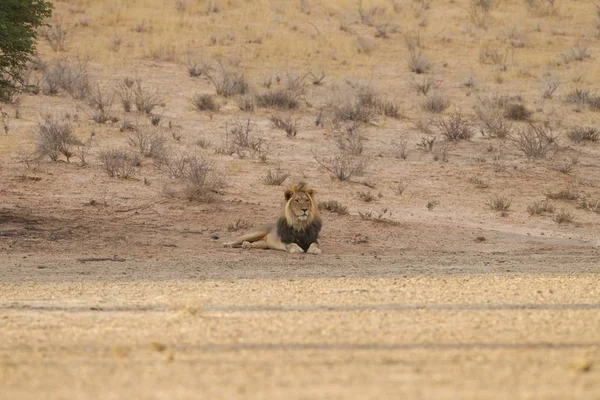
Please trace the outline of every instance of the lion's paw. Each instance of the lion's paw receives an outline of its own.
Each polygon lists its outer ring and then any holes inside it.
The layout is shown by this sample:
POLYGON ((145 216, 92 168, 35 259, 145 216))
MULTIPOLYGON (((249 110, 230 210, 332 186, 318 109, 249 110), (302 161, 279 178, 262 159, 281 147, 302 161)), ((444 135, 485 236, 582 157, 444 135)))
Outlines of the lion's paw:
POLYGON ((252 243, 248 241, 244 241, 241 246, 244 249, 251 249, 252 247, 252 243))
POLYGON ((289 250, 290 253, 304 253, 304 250, 302 248, 295 244, 291 244, 293 245, 290 245, 289 250))
POLYGON ((315 245, 311 245, 307 251, 308 254, 315 254, 313 255, 321 254, 322 252, 322 250, 315 245))

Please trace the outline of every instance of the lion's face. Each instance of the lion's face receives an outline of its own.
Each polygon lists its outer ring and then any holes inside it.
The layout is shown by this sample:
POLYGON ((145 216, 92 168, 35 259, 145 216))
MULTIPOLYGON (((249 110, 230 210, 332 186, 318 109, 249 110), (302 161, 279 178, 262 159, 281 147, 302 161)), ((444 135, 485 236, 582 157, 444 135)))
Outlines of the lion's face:
POLYGON ((285 193, 286 205, 285 203, 284 213, 289 225, 297 227, 302 227, 310 225, 316 216, 317 210, 314 204, 313 199, 314 190, 306 188, 307 187, 303 184, 291 186, 285 193))

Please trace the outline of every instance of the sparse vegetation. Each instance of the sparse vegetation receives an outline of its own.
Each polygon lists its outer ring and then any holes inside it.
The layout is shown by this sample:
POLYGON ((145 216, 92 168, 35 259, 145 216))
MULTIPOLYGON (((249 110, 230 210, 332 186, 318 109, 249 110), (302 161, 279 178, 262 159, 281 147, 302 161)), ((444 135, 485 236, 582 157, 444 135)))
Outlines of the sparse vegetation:
POLYGON ((472 177, 468 179, 468 182, 474 185, 474 187, 480 189, 484 189, 490 187, 488 186, 490 185, 481 179, 476 177, 472 177))
POLYGON ((600 213, 600 200, 594 199, 592 199, 588 197, 585 197, 581 198, 577 206, 578 209, 581 209, 594 212, 596 213, 600 213))
POLYGON ((512 103, 505 106, 504 115, 507 119, 515 121, 527 121, 530 119, 532 112, 528 109, 523 104, 517 103, 512 103))
POLYGON ((421 108, 426 111, 433 113, 441 113, 447 109, 450 105, 450 101, 445 97, 437 93, 435 93, 427 97, 425 101, 421 104, 421 108))
POLYGON ((553 221, 559 224, 563 224, 570 223, 574 221, 574 215, 571 213, 565 210, 561 210, 554 216, 553 221))
POLYGON ((365 212, 358 211, 359 216, 363 220, 381 224, 395 225, 399 225, 399 223, 390 219, 392 215, 391 211, 386 208, 384 210, 378 211, 373 210, 365 212))
POLYGON ((90 91, 88 99, 88 103, 92 109, 92 119, 97 123, 101 124, 113 119, 112 118, 111 112, 114 99, 114 95, 111 93, 109 94, 104 91, 100 89, 101 88, 97 86, 95 90, 90 91))
POLYGON ((422 52, 416 45, 411 42, 407 43, 407 47, 409 54, 407 59, 408 65, 410 71, 416 74, 425 74, 431 71, 433 66, 432 62, 423 56, 422 52))
POLYGON ((547 202, 549 201, 536 201, 527 207, 527 212, 531 215, 540 215, 548 213, 553 213, 554 211, 554 206, 549 203, 547 202))
POLYGON ((272 116, 270 119, 274 126, 286 132, 287 137, 294 137, 297 135, 297 131, 298 121, 293 119, 291 116, 286 117, 276 116, 272 116))
POLYGON ((360 191, 356 193, 356 197, 360 200, 364 202, 371 202, 376 200, 378 198, 369 191, 360 191))
POLYGON ((208 94, 197 94, 193 96, 192 102, 197 109, 203 111, 212 111, 216 112, 220 110, 221 104, 216 100, 214 95, 208 94))
POLYGON ((135 174, 136 167, 140 167, 141 161, 137 154, 122 150, 111 149, 109 150, 104 150, 100 152, 99 157, 103 167, 110 177, 128 178, 135 174))
POLYGON ((274 170, 268 170, 266 174, 262 178, 262 182, 267 185, 280 186, 290 175, 279 169, 274 170))
POLYGON ((465 140, 470 140, 475 135, 474 124, 471 118, 465 116, 459 111, 451 113, 447 118, 440 117, 433 120, 433 124, 439 131, 441 135, 450 141, 465 140))
POLYGON ((503 196, 496 196, 487 200, 486 203, 492 210, 501 212, 510 210, 509 209, 512 201, 508 198, 503 196))
POLYGON ((72 63, 64 59, 59 59, 48 65, 43 73, 42 86, 42 93, 46 95, 56 95, 62 90, 66 92, 76 99, 83 99, 88 96, 90 89, 90 83, 87 68, 87 60, 77 59, 77 62, 72 63))
POLYGON ((137 126, 130 134, 128 138, 128 144, 143 156, 157 159, 164 158, 166 151, 166 139, 160 130, 147 126, 137 126))
POLYGON ((343 153, 338 155, 328 156, 319 156, 313 152, 313 157, 318 164, 328 171, 333 174, 334 177, 341 181, 349 181, 354 176, 359 176, 364 173, 368 164, 367 159, 361 156, 355 156, 343 153))
POLYGON ((143 112, 148 115, 152 115, 152 111, 157 107, 164 106, 164 102, 163 97, 159 94, 157 90, 147 88, 143 86, 141 80, 136 80, 134 84, 131 87, 131 92, 133 96, 133 102, 138 112, 143 112))
POLYGON ((327 211, 341 215, 348 215, 349 213, 347 206, 345 206, 339 202, 335 200, 329 200, 325 201, 320 201, 318 202, 318 206, 319 210, 327 210, 327 211))
POLYGON ((205 74, 213 84, 218 95, 225 97, 231 97, 237 95, 245 95, 249 90, 249 85, 242 73, 237 72, 227 69, 222 62, 218 62, 219 70, 217 74, 205 71, 205 74))
POLYGON ((251 223, 245 220, 239 218, 235 221, 230 223, 226 226, 226 228, 229 232, 233 232, 250 228, 252 226, 251 223))
POLYGON ((593 127, 573 127, 567 132, 567 136, 572 142, 577 143, 586 142, 584 141, 591 142, 596 142, 600 140, 600 129, 593 127))
POLYGON ((70 158, 75 155, 74 146, 81 144, 80 140, 73 136, 71 123, 68 119, 64 118, 59 119, 50 115, 46 115, 43 122, 39 123, 36 133, 37 145, 36 152, 39 157, 48 157, 53 161, 57 161, 62 154, 66 159, 70 163, 70 158))
POLYGON ((216 151, 225 154, 236 154, 239 158, 244 158, 248 156, 256 157, 265 163, 269 151, 267 143, 265 139, 254 133, 255 124, 249 119, 244 121, 237 119, 226 126, 226 134, 225 143, 216 151))
POLYGON ((527 127, 520 129, 513 135, 512 140, 515 147, 524 153, 527 158, 534 159, 538 159, 545 158, 548 153, 556 148, 556 137, 549 129, 549 128, 541 124, 536 124, 530 123, 527 127))
POLYGON ((411 86, 416 92, 427 96, 430 90, 439 88, 441 84, 441 80, 438 80, 431 76, 423 76, 417 79, 413 78, 411 82, 411 86))
POLYGON ((579 198, 579 194, 572 189, 570 188, 565 188, 559 190, 555 192, 551 192, 551 191, 544 193, 547 199, 558 200, 571 201, 576 200, 579 198))
POLYGON ((258 107, 266 108, 287 109, 294 109, 299 107, 298 94, 292 91, 284 89, 278 89, 278 90, 266 92, 255 96, 255 102, 258 107))

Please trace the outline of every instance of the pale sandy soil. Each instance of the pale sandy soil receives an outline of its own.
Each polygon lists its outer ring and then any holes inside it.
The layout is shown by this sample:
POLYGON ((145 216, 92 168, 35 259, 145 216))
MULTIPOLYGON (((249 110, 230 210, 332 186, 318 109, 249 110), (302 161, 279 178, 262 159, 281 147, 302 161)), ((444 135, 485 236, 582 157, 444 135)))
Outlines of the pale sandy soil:
POLYGON ((55 17, 69 32, 66 52, 55 52, 42 40, 39 53, 44 61, 91 56, 87 65, 91 83, 109 91, 126 77, 138 78, 161 95, 165 103, 155 110, 169 153, 186 152, 204 157, 224 174, 227 185, 210 204, 186 200, 181 183, 166 176, 148 156, 129 179, 109 178, 99 159, 105 149, 127 149, 130 134, 119 129, 124 119, 147 128, 149 117, 137 112, 125 113, 116 100, 112 112, 118 122, 95 125, 88 105, 62 91, 54 96, 24 94, 17 104, 6 105, 8 132, 0 131, 0 399, 173 399, 177 398, 378 399, 600 399, 600 212, 581 207, 581 199, 600 200, 600 144, 571 142, 566 135, 575 126, 600 126, 600 111, 565 102, 567 93, 582 88, 598 93, 600 46, 594 22, 596 7, 588 1, 561 2, 555 10, 527 8, 522 1, 497 2, 479 27, 467 1, 363 1, 364 10, 382 6, 371 26, 362 22, 355 1, 221 1, 219 11, 206 11, 213 2, 205 1, 57 1, 55 17), (308 181, 318 192, 317 200, 336 200, 348 207, 349 216, 323 211, 322 256, 221 248, 222 239, 243 232, 226 229, 239 219, 252 227, 277 218, 284 185, 300 180, 308 181), (319 109, 357 95, 351 85, 368 85, 400 106, 401 118, 378 117, 361 127, 368 166, 364 175, 340 183, 316 163, 312 153, 335 154, 343 128, 314 126, 319 109), (299 109, 239 111, 236 98, 217 98, 223 108, 213 113, 197 111, 190 102, 195 93, 216 93, 207 77, 191 78, 183 63, 188 52, 214 65, 217 59, 248 77, 253 93, 268 92, 261 83, 271 77, 274 91, 286 85, 287 74, 326 71, 323 86, 307 85, 299 109), (555 148, 545 159, 529 160, 509 140, 480 135, 474 109, 487 96, 521 96, 535 123, 546 123, 557 136, 555 148), (440 83, 435 92, 452 101, 445 117, 457 110, 474 119, 477 133, 470 141, 446 142, 437 131, 439 147, 432 153, 417 148, 425 133, 416 126, 422 118, 436 117, 420 108, 425 98, 413 89, 415 76, 407 67, 406 41, 417 40, 433 66, 428 75, 440 83), (95 133, 86 163, 42 160, 27 168, 20 160, 36 148, 35 129, 46 112, 71 121, 76 138, 84 139, 95 133), (217 153, 232 122, 249 119, 269 147, 268 160, 217 153), (527 207, 565 188, 578 195, 576 200, 548 200, 555 212, 531 216, 527 207), (289 139, 268 120, 274 115, 290 116, 298 121, 298 136, 289 139), (486 45, 508 55, 505 66, 479 62, 486 45), (266 186, 260 178, 277 167, 291 176, 282 186, 266 186), (558 77, 560 85, 553 98, 542 98, 541 89, 548 76, 558 77), (580 61, 565 62, 563 55, 579 44, 591 55, 580 61), (377 23, 397 23, 399 28, 386 39, 374 37, 377 23), (488 203, 499 195, 512 201, 506 215, 490 209, 488 203), (396 158, 393 144, 407 144, 407 159, 396 158), (559 212, 569 213, 574 221, 559 224, 554 220, 559 212), (384 215, 384 222, 367 221, 361 215, 384 215), (358 192, 371 192, 374 201, 364 203, 358 192), (556 170, 576 159, 571 171, 556 170), (436 160, 446 147, 448 161, 436 160), (211 143, 205 149, 197 144, 201 138, 211 143), (473 87, 461 84, 473 77, 473 87))

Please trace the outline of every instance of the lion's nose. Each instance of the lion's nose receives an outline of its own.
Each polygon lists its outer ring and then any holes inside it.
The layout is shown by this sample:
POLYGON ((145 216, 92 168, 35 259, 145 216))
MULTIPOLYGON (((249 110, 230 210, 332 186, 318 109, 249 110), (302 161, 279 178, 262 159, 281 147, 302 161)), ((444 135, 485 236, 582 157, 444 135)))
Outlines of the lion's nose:
POLYGON ((308 208, 302 208, 302 210, 305 214, 308 210, 308 208))

